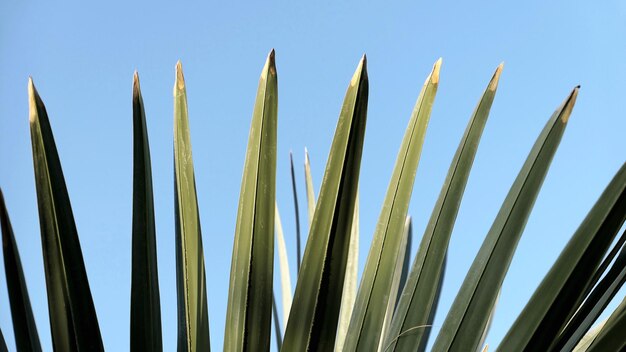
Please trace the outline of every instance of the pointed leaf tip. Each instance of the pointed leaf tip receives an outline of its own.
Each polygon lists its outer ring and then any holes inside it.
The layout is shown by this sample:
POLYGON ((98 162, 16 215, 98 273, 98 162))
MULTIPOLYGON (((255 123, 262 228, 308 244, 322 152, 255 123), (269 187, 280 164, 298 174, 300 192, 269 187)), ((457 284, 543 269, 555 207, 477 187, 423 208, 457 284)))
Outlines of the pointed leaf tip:
POLYGON ((275 51, 276 50, 272 49, 269 54, 268 57, 269 70, 270 74, 275 75, 276 75, 275 56, 275 51))
POLYGON ((176 82, 175 87, 179 90, 181 90, 185 88, 184 76, 183 73, 182 64, 180 60, 179 59, 176 65, 176 82))
POLYGON ((29 106, 29 120, 32 124, 36 119, 37 115, 36 100, 37 93, 32 77, 29 76, 28 83, 29 106))
POLYGON ((133 76, 133 96, 136 96, 140 94, 140 87, 139 78, 137 70, 135 70, 133 76))
POLYGON ((563 123, 567 123, 571 114, 577 98, 578 92, 580 88, 580 85, 579 85, 575 87, 566 100, 560 116, 561 120, 563 123))
POLYGON ((504 66, 504 62, 501 62, 496 69, 490 82, 488 88, 491 91, 495 91, 497 88, 502 71, 504 66))
POLYGON ((434 64, 432 72, 430 76, 430 79, 433 84, 437 84, 439 80, 439 74, 442 62, 442 58, 439 58, 434 64))

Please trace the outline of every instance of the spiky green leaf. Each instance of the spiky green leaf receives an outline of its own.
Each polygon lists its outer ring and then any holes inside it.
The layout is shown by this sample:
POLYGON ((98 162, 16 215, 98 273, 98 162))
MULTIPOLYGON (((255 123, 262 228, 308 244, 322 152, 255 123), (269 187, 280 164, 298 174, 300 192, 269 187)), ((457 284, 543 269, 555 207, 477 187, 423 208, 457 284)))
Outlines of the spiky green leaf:
POLYGON ((471 117, 451 163, 447 176, 423 236, 407 282, 405 286, 387 338, 388 351, 399 351, 410 350, 412 346, 419 346, 417 350, 424 350, 431 330, 430 321, 434 316, 435 302, 438 290, 438 285, 443 275, 443 265, 446 255, 449 242, 473 162, 496 92, 499 79, 503 67, 501 64, 496 70, 474 111, 471 117), (419 326, 425 326, 420 329, 413 329, 419 326))
POLYGON ((359 65, 350 83, 339 118, 315 212, 299 274, 292 307, 286 329, 283 346, 283 351, 331 351, 334 346, 349 247, 362 151, 367 111, 368 85, 365 55, 359 65))
POLYGON ((445 320, 433 347, 433 351, 465 351, 478 349, 482 334, 487 325, 497 297, 518 243, 550 164, 556 151, 575 102, 578 91, 577 86, 555 112, 547 123, 537 140, 511 188, 498 214, 479 251, 445 320))
POLYGON ((307 201, 307 205, 308 223, 310 228, 314 216, 315 208, 316 203, 313 182, 311 172, 309 155, 307 150, 305 147, 305 178, 307 201))
POLYGON ((376 228, 357 295, 353 314, 344 347, 344 351, 355 351, 362 348, 378 346, 387 309, 387 303, 392 296, 395 300, 396 292, 391 292, 391 285, 402 240, 402 234, 424 139, 438 85, 441 58, 435 64, 431 73, 425 81, 416 103, 403 139, 376 228))
POLYGON ((178 352, 197 352, 210 350, 210 343, 208 313, 204 258, 198 207, 189 126, 186 88, 181 64, 179 60, 176 67, 176 79, 174 87, 174 123, 175 211, 176 276, 177 283, 178 317, 178 352))
POLYGON ((103 351, 103 346, 101 336, 83 259, 76 227, 58 153, 45 107, 31 79, 29 82, 30 126, 42 243, 47 288, 50 323, 54 350, 60 351, 103 351))
POLYGON ((296 260, 297 268, 298 273, 301 265, 301 242, 300 221, 298 199, 297 192, 295 171, 294 169, 293 154, 294 153, 290 152, 290 167, 292 186, 292 191, 294 202, 294 208, 295 214, 294 214, 296 230, 296 243, 297 245, 296 254, 297 262, 296 260))
POLYGON ((160 299, 158 279, 158 271, 152 178, 149 146, 143 101, 141 93, 138 75, 135 71, 133 82, 133 203, 132 242, 132 260, 130 346, 130 351, 162 351, 162 341, 160 299))
POLYGON ((268 56, 260 78, 250 131, 242 182, 237 219, 231 269, 229 296, 228 300, 224 344, 224 351, 234 351, 269 350, 271 338, 271 317, 273 286, 274 236, 276 158, 277 130, 277 78, 273 49, 268 56))

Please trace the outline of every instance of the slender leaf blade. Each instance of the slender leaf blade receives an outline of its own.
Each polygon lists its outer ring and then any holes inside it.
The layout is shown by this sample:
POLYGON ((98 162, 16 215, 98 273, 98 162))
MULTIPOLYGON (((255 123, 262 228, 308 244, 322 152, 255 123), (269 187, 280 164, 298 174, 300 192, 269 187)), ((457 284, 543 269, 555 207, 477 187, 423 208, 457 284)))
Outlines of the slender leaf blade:
POLYGON ((360 235, 359 230, 359 195, 357 191, 354 212, 354 217, 352 225, 346 268, 345 278, 341 301, 341 305, 337 333, 334 350, 338 352, 342 351, 349 325, 356 298, 358 283, 358 267, 359 245, 359 239, 360 235))
POLYGON ((391 292, 391 284, 402 239, 402 234, 424 139, 438 85, 441 58, 435 64, 431 73, 425 81, 416 103, 403 139, 376 228, 357 295, 353 314, 344 347, 344 351, 352 351, 369 346, 378 346, 386 313, 387 303, 391 296, 395 296, 397 292, 391 292))
POLYGON ((103 351, 103 346, 97 318, 88 281, 70 201, 54 139, 45 107, 31 79, 29 83, 29 96, 30 126, 41 233, 48 299, 50 323, 54 350, 61 351, 103 351))
POLYGON ((160 299, 158 279, 158 267, 156 247, 156 236, 150 154, 145 113, 138 75, 136 71, 133 80, 133 209, 132 232, 132 257, 130 347, 130 351, 162 351, 162 341, 160 299))
POLYGON ((487 236, 482 245, 445 320, 433 347, 433 351, 465 351, 478 349, 482 333, 487 325, 498 294, 518 243, 550 164, 559 144, 576 99, 578 88, 577 86, 555 112, 547 123, 537 140, 511 188, 487 236))
POLYGON ((287 323, 292 302, 292 290, 289 265, 286 246, 284 236, 282 224, 277 204, 275 204, 275 220, 276 236, 278 247, 279 268, 281 280, 280 282, 281 286, 281 293, 283 313, 283 321, 285 325, 287 323))
POLYGON ((261 75, 253 114, 243 174, 236 227, 232 261, 224 343, 224 350, 229 351, 269 350, 271 339, 271 324, 273 284, 275 194, 278 91, 274 49, 269 54, 261 75))
POLYGON ((314 216, 315 208, 316 204, 315 197, 313 182, 311 172, 310 162, 308 150, 305 147, 305 183, 306 187, 307 203, 308 223, 310 229, 314 216))
POLYGON ((293 160, 293 154, 290 150, 290 167, 292 186, 292 190, 294 202, 295 219, 296 231, 296 236, 297 252, 296 250, 297 260, 296 262, 297 266, 297 271, 299 272, 301 264, 301 242, 300 221, 298 200, 296 184, 296 179, 293 160))
POLYGON ((2 191, 0 188, 0 224, 2 231, 3 256, 7 287, 17 351, 41 351, 41 346, 34 318, 18 249, 2 191))
POLYGON ((506 351, 519 349, 548 350, 577 309, 584 298, 588 287, 592 287, 595 283, 590 281, 626 218, 626 164, 624 164, 611 181, 566 246, 527 304, 509 330, 500 344, 497 350, 506 351))
POLYGON ((297 283, 292 307, 286 329, 283 346, 283 351, 331 351, 334 346, 349 247, 355 202, 366 121, 367 109, 368 85, 365 55, 359 65, 350 83, 340 115, 328 160, 323 183, 320 192, 297 283))
POLYGON ((176 79, 174 87, 174 123, 175 211, 176 276, 177 281, 178 319, 178 352, 189 352, 210 351, 210 343, 207 296, 203 248, 195 181, 188 115, 186 87, 182 69, 182 65, 179 60, 176 66, 176 79))
POLYGON ((451 163, 448 173, 424 234, 407 282, 403 290, 402 295, 387 338, 387 344, 391 344, 389 351, 397 350, 401 351, 409 349, 413 346, 420 346, 418 350, 424 350, 431 330, 429 319, 434 318, 435 302, 439 289, 437 283, 441 281, 444 273, 443 265, 451 235, 471 169, 478 147, 496 92, 503 65, 501 64, 496 70, 474 111, 471 117, 451 163), (427 326, 423 329, 412 329, 417 326, 427 326))

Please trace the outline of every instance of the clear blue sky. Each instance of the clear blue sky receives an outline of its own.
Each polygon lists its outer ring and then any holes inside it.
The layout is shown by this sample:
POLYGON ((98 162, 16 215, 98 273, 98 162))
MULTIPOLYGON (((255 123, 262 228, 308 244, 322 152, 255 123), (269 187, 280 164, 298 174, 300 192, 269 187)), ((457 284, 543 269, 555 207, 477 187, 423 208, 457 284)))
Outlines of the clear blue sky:
MULTIPOLYGON (((176 292, 175 288, 172 137, 174 65, 181 58, 186 78, 197 187, 206 258, 211 336, 214 350, 222 349, 230 260, 241 177, 249 125, 259 75, 269 49, 275 48, 279 81, 279 105, 277 195, 295 274, 295 246, 288 163, 289 150, 294 150, 301 208, 305 209, 302 167, 304 146, 309 148, 317 192, 345 90, 361 55, 367 53, 370 84, 368 120, 361 175, 361 267, 364 262, 404 130, 422 83, 437 58, 443 57, 440 85, 416 180, 410 212, 416 222, 413 256, 454 152, 475 104, 497 65, 504 60, 505 67, 450 244, 446 277, 435 327, 436 332, 508 190, 544 123, 576 84, 582 85, 574 112, 505 281, 488 342, 496 345, 595 200, 625 159, 626 5, 623 1, 591 2, 577 1, 474 2, 470 5, 448 2, 412 2, 398 5, 349 2, 237 4, 232 3, 183 5, 109 1, 91 5, 5 1, 0 4, 0 180, 16 234, 43 348, 51 351, 50 335, 28 123, 27 80, 31 75, 47 107, 65 173, 105 347, 112 352, 129 349, 132 164, 131 86, 133 70, 139 70, 149 129, 155 194, 164 351, 176 349, 176 292)), ((14 346, 5 279, 0 282, 0 325, 11 350, 14 346)))

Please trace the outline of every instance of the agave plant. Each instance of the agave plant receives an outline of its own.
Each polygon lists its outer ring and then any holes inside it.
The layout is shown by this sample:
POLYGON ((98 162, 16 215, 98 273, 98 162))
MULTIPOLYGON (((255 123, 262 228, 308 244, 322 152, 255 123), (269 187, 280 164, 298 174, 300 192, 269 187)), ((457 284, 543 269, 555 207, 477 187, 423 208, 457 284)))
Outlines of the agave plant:
MULTIPOLYGON (((360 282, 357 277, 359 238, 358 184, 367 113, 369 87, 366 57, 362 58, 347 88, 317 200, 313 188, 308 152, 304 160, 309 236, 302 254, 300 248, 300 226, 293 157, 291 171, 297 229, 297 280, 293 297, 285 241, 276 198, 276 162, 278 89, 274 50, 270 53, 262 71, 251 123, 235 229, 224 342, 224 351, 270 350, 273 319, 276 345, 282 351, 425 351, 428 345, 446 266, 447 249, 471 168, 495 95, 503 66, 498 66, 470 118, 424 232, 413 265, 409 264, 412 230, 408 209, 426 132, 440 79, 441 59, 436 62, 417 99, 399 151, 360 282), (281 281, 279 286, 272 283, 276 242, 281 281), (279 315, 274 288, 280 287, 282 319, 279 315)), ((583 221, 496 350, 501 351, 616 351, 626 347, 626 299, 622 302, 606 321, 591 327, 626 280, 626 234, 619 233, 626 218, 626 164, 616 174, 583 221)), ((30 123, 52 342, 55 351, 98 351, 104 349, 65 181, 46 109, 33 83, 29 79, 30 123)), ((486 351, 485 341, 501 287, 527 221, 576 102, 579 88, 575 87, 549 119, 522 166, 476 256, 432 346, 432 351, 486 351)), ((210 351, 207 287, 189 127, 185 81, 181 63, 177 63, 174 90, 174 142, 176 274, 178 305, 178 351, 210 351)), ((152 179, 146 119, 137 72, 133 82, 134 154, 130 342, 131 351, 162 351, 162 338, 152 179)), ((0 209, 5 267, 16 345, 18 351, 42 351, 17 248, 4 198, 0 196, 0 209)), ((0 333, 0 351, 8 350, 0 333)))

